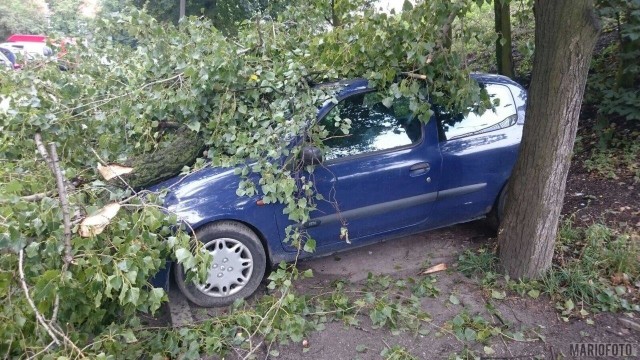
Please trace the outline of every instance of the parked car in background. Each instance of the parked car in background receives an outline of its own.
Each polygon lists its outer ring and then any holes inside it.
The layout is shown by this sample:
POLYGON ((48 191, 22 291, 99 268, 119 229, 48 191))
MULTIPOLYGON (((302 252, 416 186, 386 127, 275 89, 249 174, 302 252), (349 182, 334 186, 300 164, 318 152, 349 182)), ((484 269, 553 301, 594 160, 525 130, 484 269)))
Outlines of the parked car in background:
POLYGON ((44 35, 22 34, 13 34, 8 37, 6 41, 9 42, 27 42, 46 43, 47 39, 48 38, 44 35))
POLYGON ((0 48, 0 53, 2 53, 11 63, 13 68, 20 68, 20 66, 17 62, 17 57, 14 52, 7 48, 1 47, 0 48))
POLYGON ((7 57, 1 50, 0 53, 0 68, 14 69, 14 63, 8 58, 7 57))
MULTIPOLYGON (((445 112, 434 105, 436 112, 427 123, 420 122, 410 111, 406 99, 396 99, 390 107, 384 105, 365 79, 357 79, 330 84, 338 89, 337 103, 329 102, 321 108, 311 126, 321 126, 331 134, 325 141, 326 153, 311 145, 304 146, 302 158, 297 160, 305 164, 319 163, 312 176, 301 169, 299 176, 313 177, 316 189, 327 201, 318 201, 309 221, 301 225, 316 242, 316 250, 313 254, 302 252, 301 257, 320 256, 401 236, 487 217, 497 223, 501 220, 506 186, 517 156, 524 122, 526 91, 508 78, 496 75, 476 74, 472 77, 483 86, 497 105, 483 113, 455 114, 445 112), (352 120, 350 134, 345 137, 335 125, 335 116, 352 120), (349 231, 349 243, 340 234, 345 223, 349 231)), ((260 196, 238 197, 235 192, 241 179, 232 168, 210 167, 185 177, 177 177, 160 184, 155 189, 168 189, 165 206, 195 230, 198 239, 214 257, 205 283, 188 283, 182 265, 174 264, 174 275, 180 290, 195 304, 206 307, 228 305, 237 299, 249 297, 257 289, 268 267, 283 261, 294 261, 297 256, 297 249, 284 242, 287 226, 294 225, 283 212, 284 204, 263 204, 260 196)))
POLYGON ((44 43, 30 42, 6 42, 0 44, 0 47, 6 48, 10 50, 15 53, 19 54, 26 57, 30 60, 39 58, 48 57, 53 55, 53 50, 44 43))

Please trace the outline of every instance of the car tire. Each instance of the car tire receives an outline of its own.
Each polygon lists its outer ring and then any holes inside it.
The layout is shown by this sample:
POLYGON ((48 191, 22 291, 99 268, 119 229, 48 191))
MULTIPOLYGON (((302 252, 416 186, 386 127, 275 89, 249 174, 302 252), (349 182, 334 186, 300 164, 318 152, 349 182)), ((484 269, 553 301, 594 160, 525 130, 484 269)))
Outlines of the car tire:
POLYGON ((196 284, 186 280, 186 275, 182 264, 175 263, 174 268, 175 279, 179 288, 186 298, 195 304, 202 307, 220 307, 229 305, 238 299, 243 299, 252 295, 260 284, 265 273, 267 259, 264 247, 256 234, 249 228, 241 223, 230 221, 221 221, 202 227, 196 231, 196 238, 203 243, 203 250, 211 252, 213 256, 205 284, 196 284))
POLYGON ((487 218, 489 225, 493 231, 497 234, 500 226, 504 218, 504 209, 506 201, 507 194, 508 188, 508 183, 503 186, 503 187, 497 198, 491 211, 488 215, 487 218))

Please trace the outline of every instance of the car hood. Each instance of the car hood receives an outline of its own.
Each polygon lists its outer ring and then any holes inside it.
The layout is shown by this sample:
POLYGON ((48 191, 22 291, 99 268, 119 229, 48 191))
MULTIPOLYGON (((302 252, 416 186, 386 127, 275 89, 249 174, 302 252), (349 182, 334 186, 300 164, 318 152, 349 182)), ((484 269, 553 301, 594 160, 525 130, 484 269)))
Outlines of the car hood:
POLYGON ((221 213, 228 213, 243 207, 250 201, 251 197, 240 197, 235 194, 240 181, 239 176, 235 175, 234 168, 207 167, 188 175, 178 176, 153 186, 148 190, 155 191, 168 190, 164 204, 168 211, 177 215, 182 220, 196 226, 213 212, 221 213))

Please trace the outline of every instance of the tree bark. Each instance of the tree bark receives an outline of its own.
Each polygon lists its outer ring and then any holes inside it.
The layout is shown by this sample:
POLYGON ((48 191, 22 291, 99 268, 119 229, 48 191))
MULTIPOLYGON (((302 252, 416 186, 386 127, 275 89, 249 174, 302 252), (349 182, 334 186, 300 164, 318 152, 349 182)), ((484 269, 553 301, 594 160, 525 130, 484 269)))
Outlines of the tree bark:
POLYGON ((535 50, 531 86, 529 92, 523 136, 519 156, 514 169, 508 190, 503 224, 498 236, 500 262, 504 271, 514 278, 536 278, 548 270, 551 266, 560 212, 562 207, 566 182, 590 60, 600 27, 598 18, 595 14, 593 0, 537 0, 534 9, 536 25, 535 30, 535 50))
POLYGON ((331 5, 331 23, 333 27, 339 27, 342 25, 340 15, 338 11, 337 6, 336 0, 331 0, 330 7, 331 5))
POLYGON ((186 0, 179 0, 179 20, 180 20, 185 17, 186 4, 186 0))
POLYGON ((199 134, 184 126, 179 128, 171 135, 171 139, 161 148, 150 154, 145 154, 129 159, 120 165, 133 168, 133 172, 110 179, 109 183, 115 186, 125 188, 130 187, 136 190, 144 188, 158 183, 179 174, 183 167, 192 165, 198 157, 202 156, 205 145, 203 137, 199 134))
POLYGON ((513 65, 512 46, 510 11, 510 5, 509 0, 494 0, 495 26, 495 30, 498 36, 496 40, 496 60, 498 73, 514 79, 515 74, 513 65))

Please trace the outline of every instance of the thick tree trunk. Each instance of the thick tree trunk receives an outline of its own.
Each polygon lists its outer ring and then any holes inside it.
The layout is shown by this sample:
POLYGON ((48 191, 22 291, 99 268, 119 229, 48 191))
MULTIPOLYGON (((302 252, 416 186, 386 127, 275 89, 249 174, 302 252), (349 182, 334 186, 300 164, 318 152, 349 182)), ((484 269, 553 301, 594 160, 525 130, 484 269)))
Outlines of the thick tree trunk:
POLYGON ((118 178, 114 178, 109 181, 112 185, 125 188, 129 186, 137 190, 153 185, 177 175, 186 166, 192 165, 198 157, 202 156, 204 148, 204 140, 201 134, 192 131, 184 125, 171 134, 171 140, 166 143, 163 147, 150 154, 145 154, 129 159, 120 165, 133 168, 132 172, 122 175, 118 178), (127 184, 122 183, 123 179, 127 184))
POLYGON ((537 0, 535 4, 535 50, 531 85, 529 93, 523 137, 519 156, 510 181, 503 224, 498 237, 500 261, 505 272, 515 278, 536 278, 549 269, 551 265, 559 218, 563 202, 565 187, 591 55, 599 32, 599 22, 594 11, 593 0, 537 0))
POLYGON ((515 76, 513 64, 512 47, 510 8, 509 0, 494 0, 495 26, 495 30, 498 35, 496 42, 496 57, 498 73, 513 78, 515 76))

